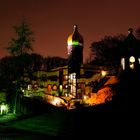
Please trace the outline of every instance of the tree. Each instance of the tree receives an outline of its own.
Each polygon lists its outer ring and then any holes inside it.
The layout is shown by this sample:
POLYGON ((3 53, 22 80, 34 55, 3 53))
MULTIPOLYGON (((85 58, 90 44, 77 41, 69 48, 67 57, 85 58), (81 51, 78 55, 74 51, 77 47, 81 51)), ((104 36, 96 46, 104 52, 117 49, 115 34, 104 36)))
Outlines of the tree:
POLYGON ((11 39, 11 41, 9 43, 9 47, 7 47, 7 49, 12 56, 13 56, 15 64, 16 68, 15 66, 16 72, 16 79, 18 82, 18 84, 21 78, 24 74, 24 73, 29 67, 30 64, 29 57, 30 59, 29 55, 29 51, 30 51, 34 50, 32 48, 32 44, 34 40, 33 37, 33 33, 30 29, 29 25, 24 21, 22 21, 20 25, 16 26, 13 27, 15 31, 16 35, 16 37, 11 39))
MULTIPOLYGON (((21 82, 22 75, 23 77, 24 75, 25 69, 29 68, 28 67, 28 64, 24 62, 27 62, 27 58, 29 58, 28 53, 33 50, 32 48, 32 44, 34 40, 32 36, 33 34, 33 33, 30 29, 28 24, 24 21, 19 25, 13 27, 15 31, 16 35, 16 37, 11 39, 10 43, 9 41, 9 47, 8 45, 7 49, 11 55, 12 55, 14 60, 15 60, 14 63, 16 67, 15 66, 16 76, 15 83, 12 89, 13 90, 15 90, 12 95, 13 95, 11 100, 14 100, 14 111, 16 112, 17 103, 20 103, 20 98, 18 98, 21 94, 20 88, 22 80, 21 82)), ((10 71, 12 70, 11 68, 10 71)))
POLYGON ((19 56, 24 54, 31 50, 32 52, 33 48, 32 50, 32 44, 34 40, 33 36, 32 38, 33 33, 30 29, 28 24, 24 21, 18 26, 15 26, 13 27, 17 36, 16 38, 12 38, 10 42, 9 43, 9 47, 7 47, 7 49, 11 55, 12 54, 14 56, 19 56))
POLYGON ((100 40, 102 41, 94 42, 92 43, 90 48, 91 50, 91 55, 95 58, 91 60, 90 63, 95 63, 100 64, 104 65, 103 64, 107 66, 112 66, 119 65, 120 61, 121 53, 121 48, 123 41, 125 38, 125 36, 121 34, 117 36, 106 36, 102 39, 100 40))
POLYGON ((9 84, 11 84, 13 80, 14 81, 16 78, 17 74, 16 71, 17 73, 17 68, 16 66, 14 57, 10 56, 6 56, 0 59, 0 80, 1 78, 0 83, 0 89, 7 88, 9 87, 9 84))
POLYGON ((54 68, 61 67, 67 65, 67 59, 55 56, 51 57, 49 56, 45 58, 44 59, 44 63, 43 61, 44 65, 44 66, 46 69, 48 71, 54 68))
POLYGON ((32 53, 30 56, 30 60, 31 62, 30 67, 30 71, 37 71, 41 70, 41 68, 43 64, 43 56, 39 55, 41 54, 32 53))

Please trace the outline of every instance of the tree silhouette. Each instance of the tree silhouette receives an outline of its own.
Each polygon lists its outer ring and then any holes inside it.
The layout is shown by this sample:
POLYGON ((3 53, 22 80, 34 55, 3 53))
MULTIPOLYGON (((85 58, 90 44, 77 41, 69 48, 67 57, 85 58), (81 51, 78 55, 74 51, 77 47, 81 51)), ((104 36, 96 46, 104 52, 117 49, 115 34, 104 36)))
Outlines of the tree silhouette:
POLYGON ((61 67, 67 65, 67 60, 64 58, 59 57, 55 56, 51 57, 49 56, 43 59, 45 60, 43 61, 45 69, 48 71, 49 71, 54 68, 61 67))
MULTIPOLYGON (((19 98, 21 94, 21 84, 26 84, 21 80, 24 75, 25 71, 29 66, 27 59, 29 58, 29 55, 26 54, 30 53, 28 52, 33 50, 32 48, 32 44, 34 40, 32 34, 33 36, 33 32, 30 29, 29 25, 24 21, 22 21, 20 25, 16 26, 13 27, 15 31, 16 35, 16 37, 11 39, 10 43, 9 41, 9 47, 8 45, 7 49, 9 52, 13 57, 15 66, 16 78, 15 77, 14 82, 15 80, 13 88, 15 92, 13 92, 12 100, 14 100, 14 102, 12 106, 14 107, 14 114, 17 110, 17 107, 20 106, 20 101, 21 99, 19 98)), ((11 72, 12 73, 13 68, 8 70, 11 72)), ((12 84, 12 81, 11 82, 12 84)))
POLYGON ((94 56, 94 59, 90 60, 90 63, 95 63, 103 65, 103 64, 107 66, 110 66, 119 65, 120 62, 121 48, 122 43, 125 38, 125 36, 121 34, 117 36, 106 36, 102 39, 100 40, 102 41, 94 42, 92 43, 90 48, 91 50, 91 55, 94 56))
POLYGON ((8 45, 7 50, 10 51, 8 52, 14 56, 19 56, 24 54, 31 50, 32 52, 33 48, 32 50, 32 44, 34 40, 33 36, 32 38, 33 33, 30 29, 29 25, 24 21, 18 26, 15 26, 13 27, 15 31, 16 35, 16 38, 12 38, 10 42, 9 43, 9 47, 8 45))

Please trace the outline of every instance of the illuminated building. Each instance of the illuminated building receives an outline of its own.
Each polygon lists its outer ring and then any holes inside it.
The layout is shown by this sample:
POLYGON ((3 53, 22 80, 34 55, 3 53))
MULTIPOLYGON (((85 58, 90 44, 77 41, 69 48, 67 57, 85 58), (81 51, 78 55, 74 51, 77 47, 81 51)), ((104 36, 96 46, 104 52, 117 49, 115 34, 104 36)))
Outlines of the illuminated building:
POLYGON ((139 77, 140 73, 139 75, 140 65, 140 51, 139 40, 137 40, 135 36, 133 34, 133 30, 134 29, 130 28, 128 30, 128 35, 124 41, 122 48, 121 60, 121 64, 122 74, 123 74, 128 78, 134 78, 139 77))
MULTIPOLYGON (((97 88, 98 83, 105 77, 105 73, 103 73, 103 67, 101 66, 95 66, 87 64, 83 64, 83 56, 84 40, 80 33, 79 33, 77 25, 74 25, 73 33, 69 35, 67 41, 67 52, 68 56, 67 61, 67 65, 62 67, 55 68, 48 72, 42 71, 38 71, 34 73, 37 77, 39 79, 45 75, 45 76, 47 80, 42 82, 43 81, 38 82, 38 85, 42 84, 43 89, 43 93, 47 94, 62 97, 60 96, 65 96, 73 98, 81 98, 84 96, 82 95, 87 95, 90 93, 94 92, 93 89, 96 90, 97 88)), ((28 91, 27 90, 23 92, 26 96, 30 96, 28 91)), ((32 85, 33 89, 36 85, 35 86, 36 81, 32 81, 31 85, 32 85)), ((40 95, 40 92, 35 93, 40 95)))
MULTIPOLYGON (((57 106, 61 106, 61 103, 66 104, 65 106, 69 107, 70 100, 81 100, 85 103, 89 105, 93 105, 103 103, 107 101, 112 99, 113 93, 111 87, 107 85, 119 82, 118 77, 117 77, 115 68, 108 68, 103 65, 101 66, 92 65, 83 63, 83 58, 84 40, 80 33, 79 33, 77 25, 74 25, 74 29, 72 33, 68 36, 67 43, 67 52, 68 56, 67 61, 67 65, 62 67, 58 67, 49 71, 39 71, 32 73, 36 76, 37 80, 31 81, 27 89, 22 89, 24 96, 30 97, 35 96, 42 96, 45 101, 57 106)), ((136 84, 131 80, 135 77, 139 77, 140 57, 140 53, 139 43, 137 39, 133 35, 132 29, 129 29, 129 33, 123 43, 121 55, 121 74, 125 76, 122 78, 126 81, 121 80, 126 84, 128 81, 132 81, 129 85, 136 84)))

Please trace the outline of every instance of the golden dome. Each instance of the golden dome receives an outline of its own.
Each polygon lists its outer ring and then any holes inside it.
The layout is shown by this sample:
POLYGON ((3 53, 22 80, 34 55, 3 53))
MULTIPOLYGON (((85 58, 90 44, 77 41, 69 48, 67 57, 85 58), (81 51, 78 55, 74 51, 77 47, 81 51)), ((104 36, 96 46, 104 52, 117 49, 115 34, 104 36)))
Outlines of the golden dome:
POLYGON ((76 45, 81 46, 83 46, 84 40, 83 42, 83 37, 79 34, 77 25, 74 25, 74 29, 72 34, 70 35, 69 36, 67 42, 68 46, 72 46, 70 45, 74 46, 78 46, 76 45))

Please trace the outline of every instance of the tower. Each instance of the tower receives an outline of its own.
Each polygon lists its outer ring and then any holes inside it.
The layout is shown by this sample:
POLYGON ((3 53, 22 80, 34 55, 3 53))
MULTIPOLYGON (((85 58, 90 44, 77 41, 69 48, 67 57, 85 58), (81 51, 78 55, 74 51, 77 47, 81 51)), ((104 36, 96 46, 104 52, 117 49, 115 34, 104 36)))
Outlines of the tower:
POLYGON ((119 104, 121 103, 121 109, 122 107, 126 107, 126 108, 122 110, 128 110, 130 114, 130 108, 134 108, 137 110, 136 108, 139 106, 139 95, 140 79, 140 42, 133 34, 133 29, 131 28, 128 29, 128 34, 124 41, 122 45, 121 60, 121 67, 120 82, 120 94, 118 94, 119 104))
POLYGON ((68 59, 69 74, 70 73, 76 73, 77 75, 78 77, 79 75, 80 69, 80 65, 83 64, 83 42, 84 44, 83 38, 78 31, 78 26, 76 25, 74 25, 73 33, 70 35, 69 36, 67 42, 68 59))
POLYGON ((134 29, 130 28, 128 30, 128 35, 124 41, 123 44, 121 63, 121 66, 124 71, 133 71, 131 72, 137 71, 138 67, 139 69, 140 59, 140 49, 139 42, 135 37, 133 34, 133 30, 134 29))
POLYGON ((121 65, 122 73, 121 71, 124 81, 125 79, 127 83, 136 84, 137 82, 135 81, 140 81, 140 43, 133 34, 133 30, 134 29, 130 28, 128 30, 128 35, 124 41, 123 43, 121 57, 121 65))
POLYGON ((68 86, 69 91, 68 91, 70 95, 74 98, 77 97, 77 78, 81 77, 80 76, 80 68, 82 63, 83 65, 83 42, 84 44, 83 38, 78 31, 78 29, 77 25, 74 25, 74 29, 72 34, 70 35, 69 36, 67 42, 68 59, 68 86))

